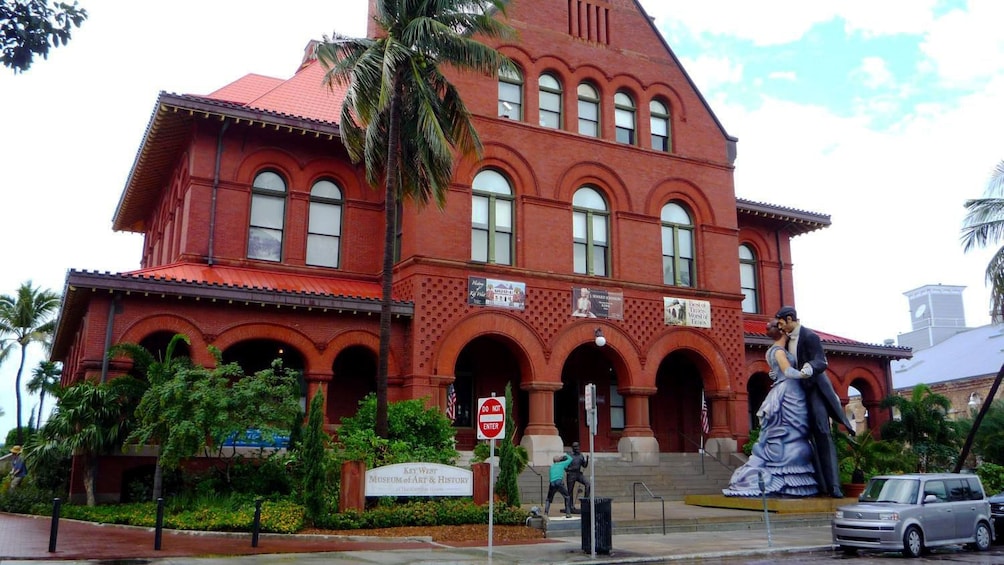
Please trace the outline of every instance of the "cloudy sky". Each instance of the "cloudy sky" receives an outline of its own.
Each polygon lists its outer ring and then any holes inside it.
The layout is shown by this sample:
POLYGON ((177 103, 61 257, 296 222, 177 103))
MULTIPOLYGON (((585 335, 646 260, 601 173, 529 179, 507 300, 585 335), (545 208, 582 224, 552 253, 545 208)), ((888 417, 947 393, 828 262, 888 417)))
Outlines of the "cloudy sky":
MULTIPOLYGON (((1004 3, 994 0, 821 0, 813 3, 796 0, 641 0, 729 133, 739 138, 735 177, 738 197, 831 215, 832 227, 794 239, 796 305, 807 326, 873 344, 911 330, 905 291, 929 284, 963 285, 969 326, 986 325, 988 297, 983 275, 990 251, 963 253, 958 241, 965 199, 980 196, 992 167, 1004 157, 999 131, 1004 122, 1004 38, 997 27, 1004 18, 1004 3)), ((20 76, 0 68, 0 164, 2 171, 0 238, 0 293, 12 293, 24 281, 61 292, 68 269, 120 272, 138 268, 141 236, 111 231, 111 219, 159 91, 205 94, 250 72, 284 79, 294 73, 308 40, 337 31, 354 37, 365 33, 366 0, 147 0, 140 2, 79 0, 91 15, 70 41, 20 76)), ((16 362, 0 366, 0 434, 14 426, 13 384, 16 362)), ((27 398, 23 421, 38 401, 27 398)), ((41 357, 29 359, 26 374, 41 357)))

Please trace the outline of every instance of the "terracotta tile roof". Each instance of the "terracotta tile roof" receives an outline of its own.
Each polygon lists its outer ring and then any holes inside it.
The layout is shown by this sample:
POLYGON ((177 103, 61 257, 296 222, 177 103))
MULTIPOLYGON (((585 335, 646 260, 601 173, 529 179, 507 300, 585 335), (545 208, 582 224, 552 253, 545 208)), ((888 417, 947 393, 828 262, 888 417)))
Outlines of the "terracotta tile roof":
MULTIPOLYGON (((912 356, 910 347, 870 344, 834 335, 812 328, 819 336, 827 351, 883 357, 887 357, 891 359, 904 359, 912 356)), ((766 319, 761 320, 755 319, 743 319, 743 329, 748 342, 750 338, 767 345, 771 340, 767 337, 765 327, 766 319)))
POLYGON ((206 98, 236 103, 249 108, 337 124, 346 92, 343 86, 335 85, 332 89, 325 85, 323 80, 325 69, 316 58, 309 57, 291 78, 284 80, 250 74, 206 96, 206 98))
POLYGON ((379 300, 381 296, 381 288, 380 283, 351 280, 342 278, 314 276, 226 266, 185 263, 181 263, 123 273, 119 276, 130 278, 182 282, 236 288, 328 296, 379 300))
POLYGON ((205 97, 240 104, 246 104, 260 97, 270 90, 283 83, 283 79, 274 78, 256 74, 249 74, 217 90, 205 97))

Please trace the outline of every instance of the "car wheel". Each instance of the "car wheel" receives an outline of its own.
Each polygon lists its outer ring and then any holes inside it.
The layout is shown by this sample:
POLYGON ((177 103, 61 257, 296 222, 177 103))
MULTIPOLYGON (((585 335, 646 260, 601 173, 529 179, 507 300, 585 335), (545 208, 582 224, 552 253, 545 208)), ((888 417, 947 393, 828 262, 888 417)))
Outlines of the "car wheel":
POLYGON ((851 547, 845 546, 840 546, 839 548, 843 555, 849 556, 853 556, 858 554, 858 548, 851 547))
POLYGON ((985 551, 989 550, 992 540, 992 535, 988 524, 981 522, 976 526, 975 537, 975 541, 967 545, 972 549, 978 551, 985 551))
POLYGON ((909 526, 904 534, 903 543, 903 554, 907 557, 916 558, 920 556, 924 550, 923 537, 922 533, 917 526, 909 526))

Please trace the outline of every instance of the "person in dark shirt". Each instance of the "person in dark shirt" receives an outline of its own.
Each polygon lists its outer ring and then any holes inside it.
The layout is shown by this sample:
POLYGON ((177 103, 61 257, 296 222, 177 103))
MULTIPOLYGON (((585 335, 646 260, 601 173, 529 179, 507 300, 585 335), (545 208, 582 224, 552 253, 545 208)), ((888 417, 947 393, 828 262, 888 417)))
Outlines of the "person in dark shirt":
POLYGON ((575 507, 575 492, 578 482, 584 486, 584 497, 590 497, 591 485, 583 475, 582 470, 589 465, 588 457, 581 453, 578 442, 572 442, 572 449, 571 460, 566 470, 566 483, 570 499, 570 507, 573 512, 579 512, 575 507))
POLYGON ((15 445, 10 450, 13 455, 13 458, 11 462, 12 466, 10 473, 11 478, 10 487, 11 491, 15 490, 27 474, 27 467, 21 455, 22 451, 22 447, 19 445, 15 445))

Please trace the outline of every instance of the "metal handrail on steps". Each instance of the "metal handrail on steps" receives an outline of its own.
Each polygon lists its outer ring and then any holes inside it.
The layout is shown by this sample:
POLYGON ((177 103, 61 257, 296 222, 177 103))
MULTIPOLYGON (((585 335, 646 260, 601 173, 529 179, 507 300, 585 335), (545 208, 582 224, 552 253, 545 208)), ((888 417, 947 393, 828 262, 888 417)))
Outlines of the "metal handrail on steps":
POLYGON ((729 471, 735 471, 734 467, 730 466, 715 456, 707 452, 702 443, 693 440, 693 439, 682 432, 680 432, 680 436, 687 442, 697 447, 698 447, 701 457, 701 470, 702 474, 705 474, 704 463, 704 456, 706 455, 714 460, 729 471))
POLYGON ((651 498, 655 498, 660 500, 662 508, 662 523, 663 535, 666 535, 665 499, 661 496, 654 495, 644 482, 634 482, 632 485, 633 513, 633 519, 637 520, 636 495, 636 488, 639 484, 647 491, 651 498))
POLYGON ((528 469, 536 475, 538 476, 540 483, 540 503, 544 505, 543 475, 534 469, 533 466, 528 464, 526 467, 528 469))

